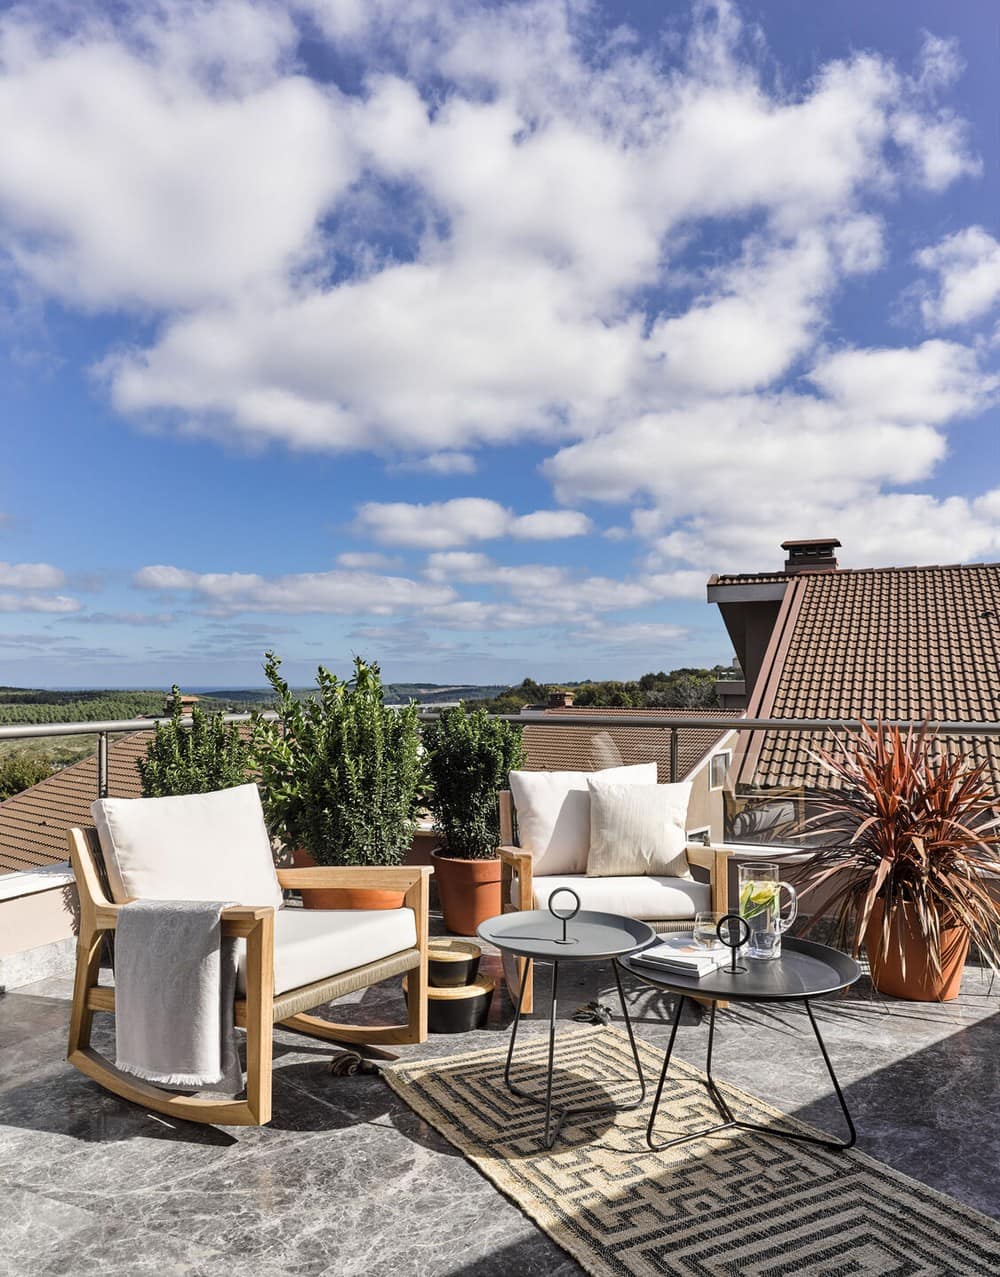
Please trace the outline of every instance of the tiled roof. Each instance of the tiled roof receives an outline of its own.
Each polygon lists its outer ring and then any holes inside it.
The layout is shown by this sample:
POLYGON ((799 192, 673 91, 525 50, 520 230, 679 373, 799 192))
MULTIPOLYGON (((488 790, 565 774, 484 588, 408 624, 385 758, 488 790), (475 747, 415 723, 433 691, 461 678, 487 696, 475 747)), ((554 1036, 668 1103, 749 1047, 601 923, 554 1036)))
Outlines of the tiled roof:
MULTIPOLYGON (((1000 721, 1000 563, 906 568, 839 570, 795 575, 784 598, 748 712, 749 717, 927 719, 941 721, 1000 721)), ((817 781, 822 770, 808 752, 819 744, 829 748, 833 738, 772 733, 753 733, 740 774, 741 783, 775 786, 809 785, 817 781)), ((995 778, 1000 785, 1000 740, 967 737, 948 740, 949 749, 992 761, 995 778)))
MULTIPOLYGON (((91 825, 90 805, 97 796, 97 762, 94 754, 60 771, 0 804, 0 874, 62 862, 68 858, 67 830, 74 825, 91 825)), ((108 765, 109 794, 116 797, 140 797, 141 791, 136 759, 144 755, 151 733, 143 731, 109 742, 108 765)))
MULTIPOLYGON (((525 768, 532 770, 566 770, 589 771, 653 761, 657 763, 659 783, 670 783, 670 732, 660 727, 616 727, 611 725, 616 717, 639 715, 668 726, 670 718, 699 716, 699 711, 667 708, 642 710, 586 707, 552 709, 550 713, 571 716, 575 714, 599 715, 609 719, 609 727, 547 725, 536 722, 524 725, 525 768)), ((678 777, 686 777, 726 735, 726 730, 714 727, 703 729, 682 728, 678 730, 678 777)), ((742 712, 714 710, 704 712, 739 719, 742 712)))

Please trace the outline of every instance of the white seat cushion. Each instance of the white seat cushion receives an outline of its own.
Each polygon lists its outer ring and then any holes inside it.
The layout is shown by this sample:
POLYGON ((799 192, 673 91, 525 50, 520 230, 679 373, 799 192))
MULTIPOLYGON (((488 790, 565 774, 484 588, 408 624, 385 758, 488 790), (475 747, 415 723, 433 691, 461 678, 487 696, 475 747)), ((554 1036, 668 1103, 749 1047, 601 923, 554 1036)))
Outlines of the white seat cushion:
MULTIPOLYGON (((691 879, 645 875, 609 877, 589 877, 584 874, 571 875, 556 875, 533 878, 534 908, 547 909, 551 894, 560 887, 571 887, 580 898, 582 909, 606 912, 647 921, 693 919, 696 912, 711 910, 711 887, 691 879)), ((557 900, 557 908, 562 909, 572 904, 567 896, 557 900)))
POLYGON ((118 903, 131 899, 223 901, 246 906, 271 906, 280 910, 283 901, 256 784, 248 784, 210 793, 147 799, 99 799, 90 807, 98 833, 113 898, 118 903))
POLYGON ((511 771, 508 777, 517 819, 519 846, 532 855, 535 872, 548 874, 585 872, 590 846, 590 792, 587 782, 600 783, 656 785, 657 769, 656 763, 610 768, 593 773, 566 771, 511 771))
MULTIPOLYGON (((275 915, 274 948, 274 994, 299 988, 416 946, 416 924, 413 909, 327 911, 287 907, 275 915)), ((240 941, 238 989, 245 992, 245 943, 240 941)))

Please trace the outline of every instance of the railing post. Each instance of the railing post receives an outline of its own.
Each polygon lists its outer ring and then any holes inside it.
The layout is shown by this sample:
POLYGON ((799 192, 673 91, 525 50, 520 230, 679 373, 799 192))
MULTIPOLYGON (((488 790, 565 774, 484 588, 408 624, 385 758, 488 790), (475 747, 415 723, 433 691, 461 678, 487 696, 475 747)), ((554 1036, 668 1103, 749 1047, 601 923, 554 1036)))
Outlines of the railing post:
POLYGON ((679 765, 678 758, 679 740, 677 727, 670 727, 669 765, 670 782, 675 784, 678 780, 678 773, 679 765))
POLYGON ((108 733, 103 731, 98 734, 97 765, 97 786, 98 798, 108 798, 108 733))

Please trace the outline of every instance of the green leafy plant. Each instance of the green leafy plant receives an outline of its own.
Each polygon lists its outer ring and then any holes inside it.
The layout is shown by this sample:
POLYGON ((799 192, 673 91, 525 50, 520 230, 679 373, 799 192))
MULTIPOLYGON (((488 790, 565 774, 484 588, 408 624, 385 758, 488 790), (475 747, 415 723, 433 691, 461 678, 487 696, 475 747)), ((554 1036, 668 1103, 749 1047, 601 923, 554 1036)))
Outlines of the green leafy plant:
POLYGON ((512 723, 490 718, 484 709, 478 708, 469 712, 464 705, 443 710, 438 719, 425 725, 424 736, 431 785, 430 802, 435 815, 435 828, 443 837, 443 855, 466 859, 488 859, 496 856, 499 843, 498 791, 506 787, 509 771, 518 767, 522 759, 521 730, 512 723))
POLYGON ((817 750, 815 754, 836 785, 819 802, 807 836, 824 838, 824 845, 812 855, 803 872, 809 884, 800 895, 824 891, 839 926, 840 940, 857 954, 878 901, 882 907, 882 924, 876 942, 883 961, 901 936, 903 906, 907 906, 926 948, 929 967, 939 977, 942 969, 941 936, 945 926, 963 927, 991 965, 1000 968, 1000 913, 986 886, 987 877, 1000 873, 997 795, 988 780, 988 762, 971 765, 964 758, 945 755, 930 732, 864 727, 835 753, 817 750))
POLYGON ((0 760, 0 802, 42 781, 52 774, 52 768, 46 760, 23 752, 17 752, 0 760))
POLYGON ((144 797, 157 797, 204 793, 245 784, 251 777, 252 766, 250 742, 241 734, 238 724, 226 724, 221 713, 208 715, 196 705, 192 708, 190 728, 182 724, 182 706, 179 687, 172 687, 171 718, 167 723, 157 723, 145 757, 137 760, 144 797))
POLYGON ((275 694, 277 721, 255 720, 254 751, 269 828, 291 849, 305 849, 319 865, 395 865, 401 863, 412 840, 423 779, 416 705, 395 710, 385 707, 379 665, 355 658, 353 679, 344 682, 321 666, 316 675, 317 691, 311 698, 297 699, 280 673, 280 658, 268 651, 264 671, 275 694))

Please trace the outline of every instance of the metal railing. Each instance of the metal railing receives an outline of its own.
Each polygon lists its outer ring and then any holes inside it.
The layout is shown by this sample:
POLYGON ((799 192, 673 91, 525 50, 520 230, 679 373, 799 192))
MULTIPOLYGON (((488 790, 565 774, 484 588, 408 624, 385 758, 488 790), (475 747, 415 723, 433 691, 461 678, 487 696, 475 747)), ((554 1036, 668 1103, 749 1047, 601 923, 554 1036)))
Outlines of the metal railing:
MULTIPOLYGON (((858 731, 864 725, 872 727, 897 727, 902 730, 926 728, 941 736, 1000 737, 1000 722, 973 721, 917 720, 747 718, 728 714, 672 715, 668 718, 658 718, 648 713, 616 712, 612 715, 582 711, 569 714, 540 710, 490 716, 527 726, 541 724, 554 727, 641 728, 669 733, 669 768, 671 780, 677 781, 679 766, 679 731, 691 729, 742 733, 756 731, 787 733, 812 733, 858 731)), ((0 725, 0 741, 78 735, 97 735, 97 788, 99 797, 108 797, 108 737, 112 735, 154 730, 157 724, 167 724, 173 721, 168 715, 162 717, 88 722, 0 725)), ((225 723, 246 723, 256 719, 274 722, 279 716, 271 710, 257 713, 231 713, 221 715, 225 723)), ((438 713, 428 709, 418 714, 419 722, 429 722, 439 718, 438 713)), ((180 719, 182 726, 190 726, 193 721, 189 715, 180 719)))

